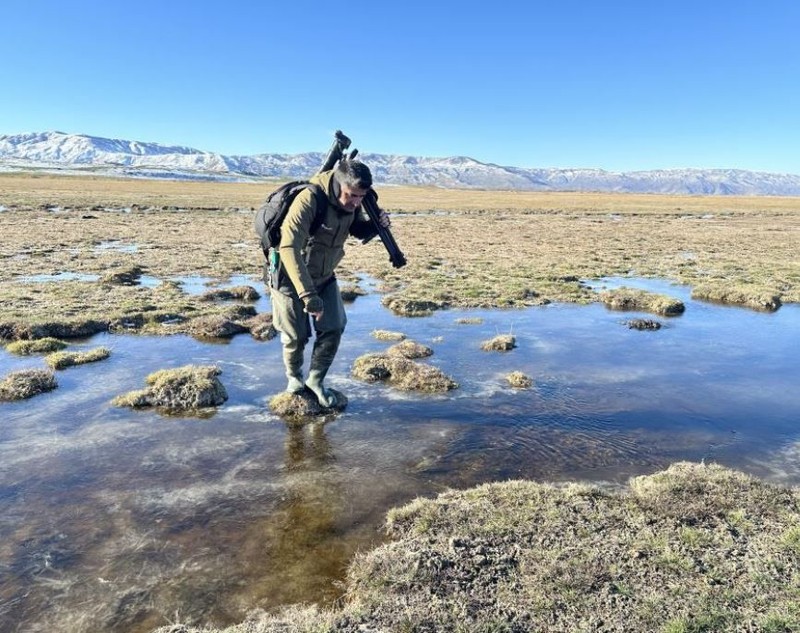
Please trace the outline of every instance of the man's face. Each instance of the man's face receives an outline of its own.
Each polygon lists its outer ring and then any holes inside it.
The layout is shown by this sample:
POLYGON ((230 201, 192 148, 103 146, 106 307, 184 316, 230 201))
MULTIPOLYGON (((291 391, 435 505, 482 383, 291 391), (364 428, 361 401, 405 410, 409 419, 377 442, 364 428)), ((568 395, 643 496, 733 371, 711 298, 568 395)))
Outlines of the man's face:
POLYGON ((338 200, 340 205, 345 209, 352 212, 356 210, 361 204, 368 191, 367 189, 361 189, 354 187, 350 187, 346 185, 342 185, 338 200))

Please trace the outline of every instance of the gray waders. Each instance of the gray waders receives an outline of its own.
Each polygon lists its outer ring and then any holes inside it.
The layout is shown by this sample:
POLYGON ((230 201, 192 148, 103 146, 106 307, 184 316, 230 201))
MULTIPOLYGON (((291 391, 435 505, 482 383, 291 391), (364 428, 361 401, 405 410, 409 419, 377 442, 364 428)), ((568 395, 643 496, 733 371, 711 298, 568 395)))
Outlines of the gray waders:
POLYGON ((334 278, 319 291, 324 307, 322 318, 318 321, 311 318, 304 310, 304 305, 291 286, 283 285, 278 289, 272 289, 271 294, 274 327, 280 332, 283 349, 283 360, 288 380, 287 391, 297 393, 307 387, 315 393, 321 406, 328 407, 335 405, 335 396, 323 386, 323 382, 338 350, 347 319, 337 282, 334 278), (311 337, 312 325, 316 335, 313 346, 307 381, 303 381, 304 348, 311 337))

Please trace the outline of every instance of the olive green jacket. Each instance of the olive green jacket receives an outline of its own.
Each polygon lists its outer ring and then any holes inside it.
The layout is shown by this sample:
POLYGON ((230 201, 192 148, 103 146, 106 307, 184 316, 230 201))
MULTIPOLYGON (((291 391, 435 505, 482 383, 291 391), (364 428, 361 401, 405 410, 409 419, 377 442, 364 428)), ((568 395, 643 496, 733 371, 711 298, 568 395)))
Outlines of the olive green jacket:
POLYGON ((344 244, 350 235, 362 239, 369 239, 378 233, 360 207, 354 212, 347 211, 339 205, 333 171, 325 171, 311 178, 310 182, 319 185, 328 196, 328 205, 323 221, 314 236, 308 235, 316 213, 316 199, 311 189, 303 189, 293 201, 281 226, 281 239, 279 247, 280 259, 291 283, 300 297, 316 293, 318 288, 333 277, 335 269, 344 255, 344 244))

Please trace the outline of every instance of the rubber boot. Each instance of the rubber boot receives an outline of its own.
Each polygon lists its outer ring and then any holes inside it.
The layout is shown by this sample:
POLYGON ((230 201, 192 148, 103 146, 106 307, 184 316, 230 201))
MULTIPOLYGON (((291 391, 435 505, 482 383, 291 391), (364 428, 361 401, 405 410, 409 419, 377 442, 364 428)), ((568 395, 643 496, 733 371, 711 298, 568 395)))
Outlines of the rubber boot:
POLYGON ((337 400, 335 393, 324 387, 323 382, 338 350, 341 337, 341 331, 331 331, 317 334, 312 353, 308 378, 305 384, 317 397, 320 407, 329 408, 336 406, 337 400))
POLYGON ((304 346, 297 341, 292 341, 283 345, 283 360, 288 380, 286 391, 290 393, 301 393, 305 388, 302 371, 304 346))

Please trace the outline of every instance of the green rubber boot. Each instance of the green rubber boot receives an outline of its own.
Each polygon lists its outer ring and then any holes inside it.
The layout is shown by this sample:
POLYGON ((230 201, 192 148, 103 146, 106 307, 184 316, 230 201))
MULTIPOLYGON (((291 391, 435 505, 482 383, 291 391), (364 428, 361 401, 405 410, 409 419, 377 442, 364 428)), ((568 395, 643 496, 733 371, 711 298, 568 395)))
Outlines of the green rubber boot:
POLYGON ((305 387, 302 370, 304 346, 295 341, 284 345, 283 350, 283 360, 288 380, 286 391, 295 394, 304 391, 305 387))
POLYGON ((305 384, 316 396, 320 405, 325 408, 332 408, 338 405, 338 401, 335 392, 324 387, 324 380, 337 352, 341 338, 340 331, 318 333, 313 349, 308 377, 305 384))

